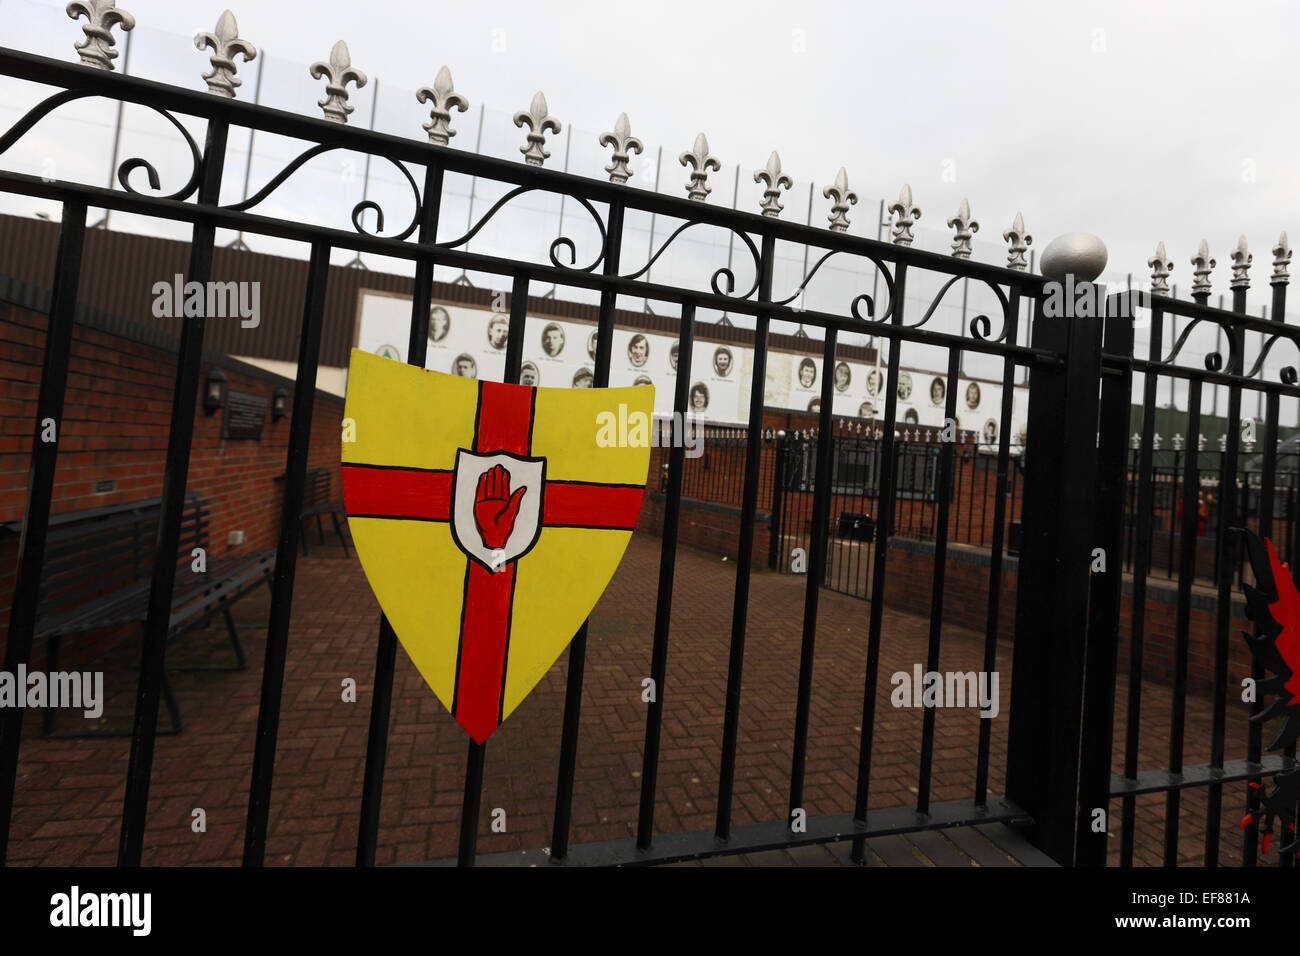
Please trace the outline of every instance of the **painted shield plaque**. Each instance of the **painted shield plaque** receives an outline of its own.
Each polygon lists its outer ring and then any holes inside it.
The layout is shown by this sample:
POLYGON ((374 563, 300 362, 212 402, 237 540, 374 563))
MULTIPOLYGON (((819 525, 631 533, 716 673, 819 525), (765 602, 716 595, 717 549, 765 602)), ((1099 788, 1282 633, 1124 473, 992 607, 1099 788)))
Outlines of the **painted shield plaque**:
POLYGON ((540 388, 486 382, 419 369, 353 349, 348 380, 342 462, 344 501, 357 552, 371 587, 401 643, 431 689, 475 741, 482 743, 530 692, 568 644, 605 589, 625 551, 639 512, 649 464, 649 444, 600 440, 602 415, 653 415, 653 387, 586 389, 540 388))

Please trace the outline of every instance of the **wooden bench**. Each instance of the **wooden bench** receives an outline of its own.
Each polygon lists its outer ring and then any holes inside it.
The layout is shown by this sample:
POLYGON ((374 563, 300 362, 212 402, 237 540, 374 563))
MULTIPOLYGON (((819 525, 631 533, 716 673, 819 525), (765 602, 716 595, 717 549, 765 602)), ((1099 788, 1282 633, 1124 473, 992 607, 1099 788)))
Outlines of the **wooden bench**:
MULTIPOLYGON (((101 628, 146 622, 154 553, 162 503, 158 498, 51 516, 34 638, 47 640, 47 672, 58 671, 62 638, 101 628)), ((210 553, 208 534, 209 512, 203 500, 193 493, 187 497, 181 526, 168 637, 169 645, 190 630, 205 624, 218 612, 223 615, 237 664, 172 668, 177 670, 242 669, 248 665, 230 605, 264 581, 269 585, 274 564, 275 551, 215 558, 210 553), (204 548, 205 572, 194 571, 194 548, 204 548)), ((131 730, 56 732, 56 709, 46 709, 42 733, 46 737, 127 736, 131 730)), ((162 733, 178 733, 184 725, 169 676, 164 670, 162 690, 172 727, 162 733)), ((21 520, 3 526, 9 532, 21 531, 21 520)))
MULTIPOLYGON (((322 547, 325 542, 321 516, 325 514, 329 514, 346 556, 351 557, 350 552, 338 514, 343 510, 341 503, 330 498, 331 478, 329 468, 308 469, 305 477, 303 506, 300 515, 300 521, 315 517, 322 547)), ((307 536, 304 532, 300 537, 304 556, 308 554, 307 536)))

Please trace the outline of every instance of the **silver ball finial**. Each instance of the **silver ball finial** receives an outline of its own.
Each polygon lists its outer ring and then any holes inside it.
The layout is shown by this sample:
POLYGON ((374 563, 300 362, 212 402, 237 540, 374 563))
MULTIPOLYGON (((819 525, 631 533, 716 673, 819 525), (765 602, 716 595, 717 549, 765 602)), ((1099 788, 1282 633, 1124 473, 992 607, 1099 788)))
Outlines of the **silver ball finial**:
POLYGON ((1094 235, 1081 232, 1071 232, 1057 237, 1048 244, 1041 258, 1041 270, 1043 275, 1050 279, 1064 281, 1067 275, 1072 275, 1076 282, 1092 282, 1102 273, 1108 260, 1108 252, 1102 240, 1094 235))

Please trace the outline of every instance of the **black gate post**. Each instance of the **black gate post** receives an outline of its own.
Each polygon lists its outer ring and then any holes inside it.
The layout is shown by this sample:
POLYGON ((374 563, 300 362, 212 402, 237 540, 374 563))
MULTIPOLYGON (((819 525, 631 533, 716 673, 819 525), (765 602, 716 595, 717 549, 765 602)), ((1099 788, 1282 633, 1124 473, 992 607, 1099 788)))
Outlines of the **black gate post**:
POLYGON ((1028 835, 1034 844, 1062 865, 1072 864, 1077 802, 1079 743, 1094 510, 1102 320, 1095 314, 1076 315, 1072 284, 1062 315, 1051 315, 1052 296, 1036 300, 1031 346, 1053 354, 1031 369, 1028 426, 1033 448, 1026 461, 1023 506, 1024 544, 1019 563, 1008 745, 1007 797, 1035 818, 1028 835))
POLYGON ((1098 498, 1092 547, 1101 549, 1104 567, 1092 567, 1081 740, 1079 799, 1075 864, 1082 866, 1105 866, 1107 853, 1107 835, 1110 807, 1114 701, 1123 583, 1123 521, 1126 494, 1128 430, 1132 397, 1133 297, 1127 293, 1110 301, 1105 322, 1104 352, 1115 359, 1106 369, 1101 380, 1097 480, 1098 498))

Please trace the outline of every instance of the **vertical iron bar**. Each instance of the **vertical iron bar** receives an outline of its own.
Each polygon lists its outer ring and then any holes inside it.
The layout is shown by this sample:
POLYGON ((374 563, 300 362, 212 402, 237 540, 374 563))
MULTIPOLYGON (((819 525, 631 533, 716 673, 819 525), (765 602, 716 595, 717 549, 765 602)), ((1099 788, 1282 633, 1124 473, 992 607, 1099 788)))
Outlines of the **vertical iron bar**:
MULTIPOLYGON (((769 315, 761 311, 756 317, 746 451, 745 458, 735 585, 716 816, 715 835, 720 841, 729 839, 740 706, 751 569, 762 447, 762 413, 764 402, 768 348, 769 315)), ((775 253, 775 238, 770 232, 763 235, 760 261, 761 273, 758 295, 758 302, 770 302, 775 253)))
MULTIPOLYGON (((1262 538, 1271 538, 1273 522, 1279 436, 1280 395, 1270 390, 1266 398, 1263 471, 1260 482, 1258 535, 1262 538)), ((1253 822, 1244 830, 1243 866, 1256 866, 1259 834, 1256 816, 1261 803, 1259 789, 1247 786, 1247 811, 1253 822)), ((1284 323, 1287 279, 1275 275, 1271 280, 1273 322, 1284 323)), ((1252 719, 1248 728, 1247 761, 1258 765, 1262 756, 1262 725, 1252 719)), ((1252 655, 1252 677, 1256 684, 1265 676, 1258 660, 1252 655)), ((1251 718, 1264 710, 1264 703, 1258 694, 1251 706, 1251 718)), ((1289 529, 1293 513, 1289 508, 1285 521, 1289 529)), ((1262 785, 1262 778, 1254 778, 1251 782, 1262 785)))
POLYGON ((838 330, 834 325, 825 328, 822 370, 821 404, 817 438, 817 458, 814 485, 813 508, 796 708, 789 804, 788 826, 792 825, 795 811, 802 808, 808 728, 812 689, 811 685, 820 591, 824 583, 828 544, 828 515, 831 492, 833 374, 838 330))
MULTIPOLYGON (((934 531, 934 550, 929 633, 928 637, 926 673, 938 672, 945 583, 954 442, 943 442, 940 454, 935 489, 938 500, 934 531)), ((936 711, 934 707, 925 707, 924 712, 917 804, 918 814, 929 814, 931 766, 933 758, 936 711)), ((963 350, 950 347, 946 389, 945 420, 955 419, 959 369, 963 350)), ((1000 430, 1004 433, 1009 431, 1009 423, 1004 423, 1000 430)))
MULTIPOLYGON (((1228 395, 1224 450, 1220 457, 1220 480, 1216 550, 1217 599, 1214 653, 1214 679, 1211 751, 1210 767, 1221 770, 1225 759, 1226 707, 1228 672, 1228 644, 1232 613, 1231 607, 1237 536, 1227 534, 1227 529, 1237 525, 1237 474, 1241 421, 1241 386, 1235 382, 1228 386, 1228 395)), ((1222 784, 1214 783, 1208 787, 1205 862, 1206 867, 1218 866, 1219 857, 1219 834, 1222 803, 1222 784)), ((1231 354, 1226 369, 1230 375, 1239 376, 1244 372, 1244 331, 1235 327, 1227 332, 1231 354)), ((1233 312, 1245 315, 1247 287, 1233 287, 1233 312)))
POLYGON ((475 863, 477 830, 479 818, 485 758, 485 745, 469 739, 468 747, 458 850, 458 866, 462 868, 472 867, 475 863))
POLYGON ((685 442, 678 439, 686 425, 692 360, 696 304, 689 300, 682 305, 680 326, 678 374, 674 398, 673 441, 669 456, 669 484, 666 496, 651 666, 653 695, 647 712, 637 839, 638 849, 649 849, 653 836, 654 806, 658 769, 673 583, 674 578, 685 442))
MULTIPOLYGON (((1276 474, 1278 435, 1279 396, 1275 391, 1267 393, 1263 438, 1264 458, 1259 491, 1258 536, 1265 539, 1271 538, 1274 506, 1273 497, 1276 474)), ((1256 818, 1261 804, 1259 789, 1248 786, 1246 790, 1247 813, 1251 821, 1244 830, 1242 865, 1250 868, 1257 864, 1259 825, 1256 818)), ((1262 755, 1262 725, 1253 718, 1248 726, 1247 763, 1259 765, 1262 755)), ((1263 667, 1253 654, 1251 676, 1256 685, 1264 678, 1263 667)), ((1257 693, 1250 709, 1252 718, 1264 710, 1264 702, 1257 693)), ((1264 778, 1253 778, 1252 783, 1262 786, 1264 778)))
MULTIPOLYGON (((10 675, 29 663, 40 598, 40 587, 57 462, 57 440, 63 428, 62 419, 86 227, 87 206, 79 200, 68 200, 63 205, 58 246, 56 253, 50 305, 27 484, 27 495, 18 549, 18 562, 5 650, 5 671, 10 675), (54 423, 56 441, 43 441, 46 421, 54 423)), ((6 861, 13 806, 24 709, 20 707, 0 708, 0 866, 6 861)))
POLYGON ((780 571, 784 568, 784 506, 786 475, 786 465, 792 436, 783 431, 779 431, 774 441, 773 468, 773 481, 770 524, 769 559, 769 570, 780 571))
MULTIPOLYGON (((374 866, 390 717, 397 642, 395 631, 382 611, 376 653, 376 665, 367 746, 357 850, 357 866, 374 866)), ((406 364, 423 369, 426 365, 432 289, 435 266, 431 256, 422 255, 417 260, 412 296, 412 304, 406 364)), ((441 163, 426 165, 418 241, 422 246, 435 243, 443 188, 444 173, 441 163)))
MULTIPOLYGON (((1186 705, 1191 596, 1196 562, 1196 525, 1199 485, 1197 437, 1200 428, 1202 380, 1196 377, 1188 380, 1188 425, 1189 439, 1183 472, 1180 535, 1180 554, 1173 668, 1174 673, 1169 758, 1169 771, 1177 775, 1182 772, 1186 705)), ((1181 791, 1174 787, 1166 795, 1166 826, 1163 861, 1165 866, 1176 866, 1181 802, 1181 791)))
MULTIPOLYGON (((879 667, 879 653, 882 634, 885 578, 888 545, 893 532, 895 497, 895 433, 897 406, 897 384, 901 358, 901 340, 890 340, 888 374, 879 386, 887 390, 882 438, 877 447, 879 457, 876 537, 872 568, 871 603, 864 682, 862 728, 860 740, 858 775, 854 819, 855 825, 864 828, 866 824, 874 737, 875 709, 879 667)), ((890 325, 902 327, 907 271, 906 263, 901 262, 896 265, 895 292, 890 305, 890 325)), ((859 837, 852 842, 851 861, 861 865, 865 858, 865 839, 859 837)), ((877 341, 883 346, 886 338, 882 335, 877 341)))
MULTIPOLYGON (((1153 514, 1156 475, 1153 471, 1153 448, 1159 379, 1158 373, 1150 370, 1145 373, 1143 399, 1143 416, 1137 477, 1138 498, 1133 567, 1128 680, 1124 769, 1125 779, 1135 779, 1138 772, 1147 585, 1154 528, 1153 514)), ((1127 795, 1122 802, 1121 866, 1131 867, 1133 863, 1136 799, 1127 795)), ((1160 361, 1164 317, 1160 305, 1151 305, 1151 329, 1148 355, 1153 364, 1160 361)))
POLYGON ((263 671, 245 837, 243 862, 245 866, 262 866, 264 861, 291 613, 307 461, 311 443, 311 433, 319 355, 329 271, 330 245, 322 240, 312 244, 302 322, 285 475, 285 483, 263 671))
MULTIPOLYGON (((584 621, 570 645, 567 666, 565 700, 550 858, 555 863, 561 862, 567 857, 574 780, 580 724, 581 699, 585 670, 585 656, 589 621, 584 621)), ((603 289, 601 293, 593 387, 604 388, 608 385, 617 294, 611 289, 603 289)), ((606 276, 617 276, 620 264, 625 208, 621 201, 614 201, 609 208, 603 271, 606 276)))
MULTIPOLYGON (((479 818, 486 746, 471 739, 468 746, 458 849, 458 866, 471 867, 475 864, 478 822, 479 818)), ((503 380, 507 383, 518 383, 522 364, 522 356, 528 304, 529 280, 527 273, 520 271, 513 276, 510 298, 510 317, 503 380)))
MULTIPOLYGON (((997 474, 994 506, 993 537, 990 554, 989 589, 983 662, 984 673, 992 673, 996 668, 997 641, 1000 628, 1001 599, 1003 590, 1002 575, 1007 504, 1007 489, 1009 469, 1010 428, 1013 405, 1016 365, 1008 359, 1004 364, 1000 416, 997 474)), ((981 719, 979 725, 975 795, 975 804, 982 806, 986 805, 991 742, 991 721, 981 719)), ((1004 319, 1007 329, 1006 341, 1015 343, 1020 311, 1021 290, 1014 286, 1010 291, 1004 319)), ((984 516, 987 512, 987 466, 984 470, 984 491, 981 496, 981 545, 984 539, 983 530, 984 516)), ((973 491, 975 478, 972 472, 971 481, 973 491)))
MULTIPOLYGON (((118 865, 139 866, 143 847, 143 836, 155 742, 158 703, 165 674, 165 656, 193 432, 202 358, 205 318, 202 314, 184 318, 179 347, 167 452, 162 480, 161 505, 141 659, 141 665, 119 843, 118 865)), ((223 119, 212 119, 208 124, 197 204, 201 207, 215 206, 219 200, 229 127, 223 119)), ((204 284, 210 281, 216 227, 206 219, 193 226, 188 281, 204 284)))

